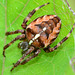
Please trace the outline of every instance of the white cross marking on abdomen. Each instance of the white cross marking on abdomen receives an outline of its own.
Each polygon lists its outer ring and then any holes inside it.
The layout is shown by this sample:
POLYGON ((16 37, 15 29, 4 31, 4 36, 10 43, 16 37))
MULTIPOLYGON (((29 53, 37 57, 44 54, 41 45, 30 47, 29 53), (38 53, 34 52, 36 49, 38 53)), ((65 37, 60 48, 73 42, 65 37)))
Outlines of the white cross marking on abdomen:
POLYGON ((30 45, 34 42, 33 41, 40 37, 41 33, 45 31, 46 31, 47 28, 45 27, 44 26, 43 31, 41 31, 38 35, 37 33, 33 39, 29 41, 29 45, 30 45))

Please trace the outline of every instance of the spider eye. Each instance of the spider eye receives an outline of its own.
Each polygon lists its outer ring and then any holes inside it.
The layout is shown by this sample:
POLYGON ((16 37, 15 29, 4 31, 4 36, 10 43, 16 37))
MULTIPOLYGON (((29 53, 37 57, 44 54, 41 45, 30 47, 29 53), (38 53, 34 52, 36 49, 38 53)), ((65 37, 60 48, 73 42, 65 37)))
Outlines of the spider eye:
POLYGON ((20 48, 24 50, 22 51, 26 51, 28 48, 28 42, 21 42, 20 44, 20 48))

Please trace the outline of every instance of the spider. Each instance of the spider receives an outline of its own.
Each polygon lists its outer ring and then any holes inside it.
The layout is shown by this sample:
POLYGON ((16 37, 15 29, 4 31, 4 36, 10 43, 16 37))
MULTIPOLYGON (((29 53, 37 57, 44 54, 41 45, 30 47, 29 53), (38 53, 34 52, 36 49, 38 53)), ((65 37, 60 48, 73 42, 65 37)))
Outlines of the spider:
MULTIPOLYGON (((72 32, 75 26, 75 23, 69 33, 68 32, 67 36, 62 39, 57 45, 52 48, 50 46, 57 37, 60 31, 61 27, 61 21, 59 17, 55 15, 47 15, 39 17, 33 21, 27 26, 27 24, 26 24, 30 18, 31 18, 34 13, 42 7, 48 4, 50 4, 48 3, 50 2, 46 3, 36 8, 30 12, 29 13, 25 19, 24 20, 21 26, 22 26, 23 29, 22 30, 18 30, 10 32, 6 32, 6 35, 17 34, 15 33, 20 33, 22 34, 18 36, 11 41, 11 42, 4 46, 3 51, 3 55, 5 58, 5 50, 12 44, 16 41, 22 39, 23 41, 24 42, 20 42, 18 45, 18 47, 24 50, 26 52, 24 52, 22 57, 15 63, 13 67, 10 71, 11 71, 16 67, 19 65, 23 65, 35 57, 39 55, 38 54, 41 52, 40 48, 44 48, 42 49, 46 52, 51 52, 57 49, 62 43, 66 41, 72 32), (31 53, 33 54, 26 59, 24 59, 28 54, 32 54, 31 53)), ((69 5, 67 1, 67 0, 66 1, 66 2, 69 8, 73 13, 74 14, 75 14, 74 12, 69 5)))

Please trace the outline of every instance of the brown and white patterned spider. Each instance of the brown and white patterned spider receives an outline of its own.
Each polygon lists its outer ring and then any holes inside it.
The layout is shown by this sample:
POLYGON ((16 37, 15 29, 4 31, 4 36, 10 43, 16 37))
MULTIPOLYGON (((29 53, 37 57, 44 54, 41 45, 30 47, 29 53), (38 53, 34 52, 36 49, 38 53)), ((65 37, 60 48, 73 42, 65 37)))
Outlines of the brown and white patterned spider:
MULTIPOLYGON (((41 52, 40 48, 43 48, 45 52, 51 52, 55 50, 65 41, 66 41, 72 32, 75 26, 75 23, 69 33, 68 32, 67 36, 62 39, 57 45, 52 48, 50 48, 50 44, 54 43, 53 42, 57 37, 60 31, 61 25, 61 21, 59 17, 55 15, 47 15, 39 17, 33 21, 27 26, 27 24, 26 24, 28 21, 37 10, 46 5, 50 3, 45 3, 47 4, 44 4, 38 7, 30 12, 29 13, 28 15, 24 20, 21 26, 22 26, 23 30, 18 30, 10 32, 6 32, 6 35, 9 35, 18 33, 22 33, 22 34, 18 36, 9 43, 8 44, 4 46, 3 51, 3 55, 5 58, 5 50, 12 44, 16 41, 20 39, 24 39, 22 40, 24 41, 19 43, 19 48, 23 49, 25 52, 21 58, 16 62, 11 70, 11 71, 16 67, 19 65, 23 65, 35 57, 39 55, 38 54, 41 52), (32 55, 27 58, 28 59, 22 60, 29 54, 31 54, 29 53, 33 53, 32 55), (24 30, 25 29, 27 30, 24 30)), ((67 1, 68 0, 66 0, 66 4, 67 3, 69 8, 73 13, 75 15, 74 11, 72 10, 67 1)))

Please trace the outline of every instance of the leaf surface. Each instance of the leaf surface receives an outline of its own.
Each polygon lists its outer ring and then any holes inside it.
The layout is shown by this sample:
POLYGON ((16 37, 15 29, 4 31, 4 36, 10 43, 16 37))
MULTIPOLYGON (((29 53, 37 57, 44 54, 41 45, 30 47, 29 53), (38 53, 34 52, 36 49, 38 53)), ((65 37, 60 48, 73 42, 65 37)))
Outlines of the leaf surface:
POLYGON ((21 49, 17 49, 19 48, 17 46, 20 41, 19 40, 17 41, 7 49, 6 50, 6 58, 4 58, 2 54, 3 50, 3 46, 8 43, 18 35, 21 35, 19 34, 11 35, 6 37, 5 34, 5 32, 10 31, 14 31, 18 29, 22 29, 21 26, 22 23, 24 18, 27 16, 30 11, 41 5, 45 3, 50 2, 50 4, 43 7, 36 12, 28 22, 27 24, 28 24, 35 19, 43 15, 47 15, 51 14, 55 15, 55 14, 59 16, 61 19, 62 24, 59 36, 58 37, 53 43, 51 46, 52 47, 54 46, 59 42, 68 34, 72 27, 74 22, 74 18, 72 14, 68 8, 68 7, 64 0, 12 0, 14 1, 10 0, 0 0, 0 15, 1 13, 0 18, 0 71, 1 75, 11 75, 9 74, 16 75, 22 75, 20 74, 25 75, 65 75, 65 74, 69 75, 71 73, 72 75, 75 73, 72 70, 72 68, 69 63, 75 52, 74 53, 75 49, 74 47, 75 43, 74 39, 75 29, 67 41, 62 44, 57 50, 50 53, 45 53, 42 48, 41 51, 41 53, 35 58, 30 61, 24 65, 20 65, 17 67, 11 72, 10 71, 10 70, 12 67, 13 66, 12 63, 16 63, 21 56, 22 56, 21 53, 21 49))

